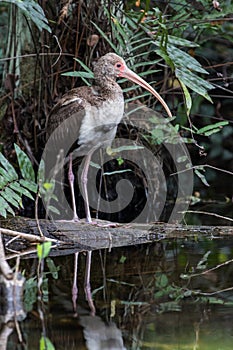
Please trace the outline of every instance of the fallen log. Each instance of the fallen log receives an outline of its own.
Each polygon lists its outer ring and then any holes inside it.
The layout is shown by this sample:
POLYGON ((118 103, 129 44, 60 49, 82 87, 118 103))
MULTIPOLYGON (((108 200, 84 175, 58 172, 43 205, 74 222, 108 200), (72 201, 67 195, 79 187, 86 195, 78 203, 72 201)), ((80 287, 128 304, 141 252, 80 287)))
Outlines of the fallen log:
MULTIPOLYGON (((46 240, 51 240, 59 247, 63 249, 74 249, 78 251, 99 249, 116 247, 146 243, 156 241, 176 239, 197 239, 204 236, 211 239, 219 239, 225 237, 233 236, 233 227, 229 226, 190 226, 178 224, 155 223, 153 224, 139 224, 135 223, 125 224, 118 224, 114 227, 108 227, 104 221, 98 221, 98 225, 93 225, 87 224, 83 221, 79 223, 73 222, 64 222, 44 220, 39 220, 40 228, 46 240)), ((28 239, 31 243, 37 243, 43 241, 43 237, 41 237, 36 220, 20 217, 15 218, 0 220, 0 229, 5 239, 5 243, 9 242, 9 238, 10 230, 16 232, 17 239, 13 241, 17 249, 17 242, 20 242, 19 249, 23 247, 22 242, 26 242, 28 234, 28 239), (36 238, 33 242, 33 236, 36 238)))

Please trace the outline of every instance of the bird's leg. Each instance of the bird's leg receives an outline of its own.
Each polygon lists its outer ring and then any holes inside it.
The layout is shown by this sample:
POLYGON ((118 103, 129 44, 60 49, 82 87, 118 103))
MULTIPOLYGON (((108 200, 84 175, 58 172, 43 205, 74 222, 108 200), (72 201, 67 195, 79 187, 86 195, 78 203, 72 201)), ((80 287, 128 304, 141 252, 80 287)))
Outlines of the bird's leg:
POLYGON ((79 220, 77 213, 76 204, 74 189, 74 176, 72 168, 72 153, 70 153, 69 158, 69 164, 68 177, 71 193, 72 204, 73 212, 73 221, 78 222, 79 220))
POLYGON ((78 288, 77 283, 78 265, 78 260, 79 252, 77 252, 75 253, 74 268, 74 274, 72 290, 72 299, 73 307, 75 314, 76 317, 77 315, 77 306, 78 288))
POLYGON ((91 263, 92 251, 87 251, 86 265, 85 274, 84 291, 85 289, 86 298, 88 302, 88 304, 91 310, 91 315, 94 316, 96 311, 95 308, 92 297, 91 293, 90 276, 91 263))
POLYGON ((87 155, 85 159, 84 166, 81 175, 81 180, 83 193, 86 216, 86 220, 88 224, 89 223, 99 226, 104 227, 115 227, 118 225, 115 223, 108 223, 100 224, 96 222, 93 222, 90 213, 89 203, 87 187, 88 173, 89 168, 90 164, 91 158, 96 149, 100 148, 99 147, 99 144, 91 149, 87 155))
POLYGON ((96 148, 94 147, 87 155, 85 159, 83 170, 81 176, 81 180, 83 192, 85 209, 86 216, 86 220, 88 223, 92 223, 92 220, 90 212, 89 204, 87 187, 88 173, 89 168, 92 154, 93 154, 96 148))

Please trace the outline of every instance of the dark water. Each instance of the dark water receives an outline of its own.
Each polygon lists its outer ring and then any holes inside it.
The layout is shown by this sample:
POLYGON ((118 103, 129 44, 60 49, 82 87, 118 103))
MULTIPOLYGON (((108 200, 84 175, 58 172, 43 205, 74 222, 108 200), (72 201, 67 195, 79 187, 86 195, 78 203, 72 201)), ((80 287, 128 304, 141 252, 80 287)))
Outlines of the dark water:
MULTIPOLYGON (((45 261, 43 276, 42 295, 38 294, 38 289, 33 276, 37 275, 38 259, 34 258, 21 260, 20 269, 24 272, 27 282, 24 297, 25 318, 18 324, 22 338, 21 344, 15 327, 9 336, 6 349, 40 349, 39 344, 42 332, 48 337, 56 349, 92 349, 154 349, 158 350, 169 349, 174 350, 179 349, 224 350, 233 349, 233 263, 227 261, 233 258, 233 240, 203 239, 188 241, 181 240, 156 242, 148 244, 114 249, 110 252, 106 250, 92 252, 90 276, 92 298, 87 301, 88 291, 85 287, 85 273, 89 254, 79 252, 77 279, 78 293, 76 302, 73 289, 74 269, 74 254, 52 258, 45 261), (193 277, 185 279, 181 276, 195 274, 193 277), (219 265, 218 269, 210 269, 219 265), (207 273, 201 273, 209 269, 207 273)), ((1 350, 6 348, 0 345, 1 350)))

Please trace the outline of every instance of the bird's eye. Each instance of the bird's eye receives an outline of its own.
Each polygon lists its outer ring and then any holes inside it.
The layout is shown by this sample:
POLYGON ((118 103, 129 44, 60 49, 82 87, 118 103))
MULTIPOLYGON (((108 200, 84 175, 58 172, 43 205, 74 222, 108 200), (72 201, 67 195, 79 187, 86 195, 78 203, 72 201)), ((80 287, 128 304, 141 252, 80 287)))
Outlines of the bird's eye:
POLYGON ((117 63, 116 66, 117 68, 121 68, 122 66, 122 64, 121 63, 117 63))

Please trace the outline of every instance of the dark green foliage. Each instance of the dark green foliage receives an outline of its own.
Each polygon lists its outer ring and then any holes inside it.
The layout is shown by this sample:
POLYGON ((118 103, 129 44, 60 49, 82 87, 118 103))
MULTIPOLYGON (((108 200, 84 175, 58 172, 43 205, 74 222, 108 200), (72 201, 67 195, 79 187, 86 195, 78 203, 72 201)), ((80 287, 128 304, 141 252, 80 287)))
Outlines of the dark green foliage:
POLYGON ((35 174, 30 160, 26 154, 15 144, 15 149, 19 166, 20 172, 20 177, 14 168, 6 158, 0 152, 0 215, 6 218, 7 214, 15 215, 15 209, 23 208, 22 199, 23 195, 33 200, 32 193, 37 193, 37 185, 35 182, 35 174))
POLYGON ((34 22, 34 23, 41 32, 44 29, 51 33, 51 29, 48 25, 48 21, 41 6, 36 2, 33 0, 1 0, 0 3, 1 5, 1 2, 5 2, 16 5, 24 14, 29 19, 34 22))

